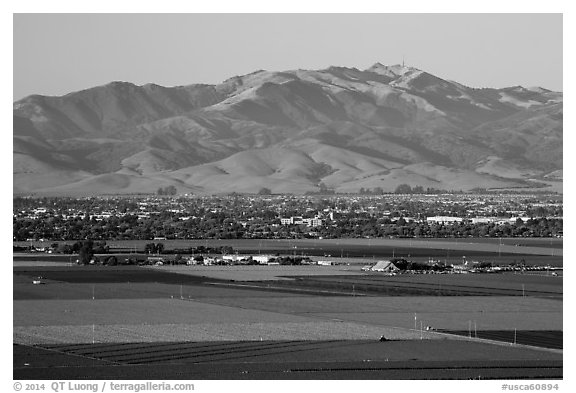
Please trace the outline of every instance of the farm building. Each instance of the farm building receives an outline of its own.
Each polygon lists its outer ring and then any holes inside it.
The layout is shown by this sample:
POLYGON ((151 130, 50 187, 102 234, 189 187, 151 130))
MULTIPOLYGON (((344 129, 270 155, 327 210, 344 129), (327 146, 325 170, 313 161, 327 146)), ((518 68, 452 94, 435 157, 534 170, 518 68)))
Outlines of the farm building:
POLYGON ((399 269, 394 263, 388 260, 382 260, 384 261, 379 261, 373 266, 372 266, 370 270, 373 271, 389 273, 394 273, 400 270, 399 269))

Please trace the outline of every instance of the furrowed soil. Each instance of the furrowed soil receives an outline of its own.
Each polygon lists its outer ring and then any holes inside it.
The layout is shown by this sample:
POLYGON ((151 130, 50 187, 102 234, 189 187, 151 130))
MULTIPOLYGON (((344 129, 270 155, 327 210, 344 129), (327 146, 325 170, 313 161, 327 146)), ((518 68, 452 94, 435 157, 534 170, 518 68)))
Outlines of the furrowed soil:
POLYGON ((98 379, 256 379, 459 379, 524 378, 537 379, 563 378, 561 355, 551 352, 538 352, 520 347, 511 347, 504 351, 502 347, 478 342, 456 341, 361 341, 275 341, 210 343, 178 342, 154 344, 146 343, 121 344, 55 345, 32 347, 14 345, 14 379, 77 379, 81 378, 98 379), (75 367, 65 367, 71 363, 76 363, 75 367), (61 367, 49 367, 56 364, 61 367))

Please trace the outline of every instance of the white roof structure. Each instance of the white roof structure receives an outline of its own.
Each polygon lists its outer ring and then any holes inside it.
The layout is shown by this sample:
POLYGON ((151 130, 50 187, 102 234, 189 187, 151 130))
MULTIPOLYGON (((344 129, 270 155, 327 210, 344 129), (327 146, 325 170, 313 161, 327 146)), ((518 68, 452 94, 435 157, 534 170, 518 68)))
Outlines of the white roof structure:
POLYGON ((399 270, 392 262, 388 260, 383 260, 385 261, 378 261, 371 269, 372 271, 387 272, 394 272, 399 270))

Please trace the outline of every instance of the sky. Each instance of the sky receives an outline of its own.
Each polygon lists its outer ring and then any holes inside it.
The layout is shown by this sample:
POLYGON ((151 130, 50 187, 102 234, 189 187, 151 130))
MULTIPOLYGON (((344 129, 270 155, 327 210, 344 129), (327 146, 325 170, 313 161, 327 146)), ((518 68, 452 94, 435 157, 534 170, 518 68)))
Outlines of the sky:
POLYGON ((165 86, 186 85, 196 83, 216 84, 236 75, 242 75, 258 70, 280 71, 295 69, 322 69, 333 65, 365 69, 377 62, 388 65, 405 63, 445 79, 456 81, 471 87, 539 86, 557 91, 563 91, 563 17, 561 13, 503 14, 387 14, 381 13, 349 14, 30 14, 14 13, 13 18, 13 101, 31 94, 62 95, 115 81, 125 81, 137 84, 154 83, 165 86))

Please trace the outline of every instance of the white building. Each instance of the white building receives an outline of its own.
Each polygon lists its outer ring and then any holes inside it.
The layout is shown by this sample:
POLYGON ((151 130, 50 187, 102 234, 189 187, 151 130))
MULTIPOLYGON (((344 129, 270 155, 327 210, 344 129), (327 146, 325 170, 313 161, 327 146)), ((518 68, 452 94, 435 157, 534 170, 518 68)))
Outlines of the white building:
POLYGON ((293 224, 300 225, 304 224, 311 227, 322 226, 323 220, 321 219, 317 216, 313 218, 303 218, 300 216, 292 216, 294 217, 286 218, 280 218, 282 226, 283 225, 291 225, 293 224))
POLYGON ((474 217, 476 218, 472 218, 471 221, 473 224, 482 223, 491 223, 495 221, 497 219, 494 217, 474 217))
POLYGON ((257 262, 260 264, 268 264, 270 260, 274 258, 274 256, 270 255, 254 255, 253 257, 252 255, 252 260, 257 262))
POLYGON ((314 227, 321 226, 322 226, 322 219, 315 217, 316 218, 303 219, 302 222, 308 226, 314 227))
POLYGON ((464 220, 463 219, 459 217, 443 216, 436 216, 432 217, 427 217, 427 222, 440 223, 448 223, 461 222, 464 220))
POLYGON ((373 271, 378 272, 393 273, 397 272, 399 269, 391 261, 387 260, 382 260, 384 261, 379 261, 373 266, 372 266, 370 270, 373 271))

